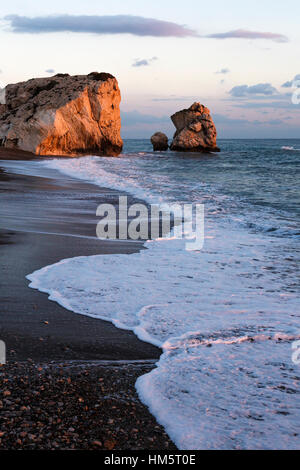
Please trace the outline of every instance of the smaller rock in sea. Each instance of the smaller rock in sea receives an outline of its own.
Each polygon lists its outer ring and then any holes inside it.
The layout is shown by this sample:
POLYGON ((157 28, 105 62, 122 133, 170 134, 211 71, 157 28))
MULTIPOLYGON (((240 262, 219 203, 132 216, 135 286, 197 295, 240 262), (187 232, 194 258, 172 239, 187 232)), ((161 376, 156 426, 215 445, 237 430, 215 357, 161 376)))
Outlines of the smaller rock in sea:
POLYGON ((164 151, 168 150, 168 138, 165 134, 160 132, 156 132, 151 138, 151 142, 153 146, 153 150, 156 151, 164 151))
POLYGON ((216 128, 210 113, 209 109, 200 103, 195 102, 191 107, 180 111, 171 116, 171 119, 176 128, 173 140, 169 148, 174 151, 189 152, 219 152, 220 150, 217 146, 217 133, 216 128))

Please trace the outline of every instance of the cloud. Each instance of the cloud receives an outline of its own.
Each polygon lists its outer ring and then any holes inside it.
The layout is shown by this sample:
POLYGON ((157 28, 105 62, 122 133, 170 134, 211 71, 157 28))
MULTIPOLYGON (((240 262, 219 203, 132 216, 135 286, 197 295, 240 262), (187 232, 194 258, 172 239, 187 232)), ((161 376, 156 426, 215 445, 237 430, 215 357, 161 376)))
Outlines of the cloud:
POLYGON ((258 95, 271 96, 277 94, 277 90, 269 83, 262 83, 255 85, 251 86, 245 85, 237 86, 231 89, 229 92, 230 95, 236 98, 252 97, 256 97, 258 95))
POLYGON ((230 73, 230 70, 227 68, 224 68, 220 69, 221 70, 214 72, 217 74, 226 74, 230 73))
POLYGON ((55 70, 53 69, 48 69, 44 71, 49 74, 54 74, 55 72, 55 70))
POLYGON ((234 104, 233 106, 240 108, 255 109, 267 109, 265 108, 274 109, 280 109, 294 111, 299 111, 299 106, 295 105, 290 101, 285 100, 285 101, 281 100, 283 101, 255 102, 239 102, 234 104))
POLYGON ((135 59, 135 61, 132 65, 133 67, 137 67, 148 66, 154 61, 158 60, 158 58, 157 57, 153 57, 150 59, 135 59))
POLYGON ((122 127, 122 136, 125 138, 148 138, 156 132, 159 131, 163 132, 170 136, 174 135, 174 127, 169 116, 166 115, 162 116, 157 116, 149 114, 143 114, 138 111, 134 110, 134 111, 121 111, 122 127))
MULTIPOLYGON (((219 138, 278 138, 279 134, 281 138, 295 137, 299 136, 299 126, 290 124, 292 122, 287 122, 288 118, 283 119, 250 120, 245 116, 236 117, 228 115, 214 113, 213 118, 218 130, 219 138)), ((174 127, 170 120, 169 116, 156 116, 148 114, 143 114, 138 111, 121 112, 122 122, 122 136, 125 138, 142 138, 149 139, 152 134, 159 130, 166 133, 170 138, 174 133, 174 127)))
POLYGON ((134 67, 149 66, 150 64, 148 60, 144 59, 138 59, 131 65, 134 67))
POLYGON ((191 102, 191 104, 196 101, 199 100, 193 96, 183 96, 175 95, 171 95, 169 96, 154 98, 151 100, 154 102, 191 102))
MULTIPOLYGON (((285 82, 285 83, 281 85, 284 88, 289 88, 293 87, 293 85, 295 81, 299 81, 300 79, 300 74, 299 74, 295 76, 293 80, 285 82)), ((298 87, 300 87, 299 84, 298 87)))
POLYGON ((232 100, 232 98, 224 100, 231 103, 229 105, 240 108, 256 109, 264 110, 268 109, 273 110, 281 110, 299 111, 299 106, 292 103, 292 93, 278 93, 275 95, 261 95, 253 96, 253 100, 237 99, 232 100))
POLYGON ((250 124, 250 121, 243 119, 236 118, 232 118, 228 116, 221 114, 217 114, 217 113, 213 115, 213 118, 214 122, 217 126, 220 125, 228 125, 226 124, 233 125, 245 125, 250 124))
POLYGON ((152 115, 147 114, 143 114, 138 111, 130 111, 126 112, 121 112, 122 124, 123 125, 128 126, 132 126, 138 124, 148 124, 165 123, 169 121, 171 119, 167 116, 164 116, 160 117, 152 115))
POLYGON ((259 109, 261 113, 264 109, 298 111, 300 107, 292 103, 292 97, 293 93, 289 92, 279 93, 271 84, 268 83, 264 84, 260 84, 252 86, 244 85, 234 87, 229 93, 231 97, 224 100, 228 102, 235 107, 247 109, 259 109))
POLYGON ((284 121, 283 121, 279 119, 273 119, 275 120, 270 120, 266 122, 267 124, 272 125, 280 125, 284 124, 284 121))
POLYGON ((242 39, 251 39, 255 40, 259 39, 263 39, 281 43, 287 42, 290 40, 285 36, 277 33, 265 32, 257 32, 241 29, 222 33, 211 34, 207 36, 208 38, 221 39, 237 38, 242 39))
POLYGON ((197 32, 182 25, 172 22, 137 16, 126 15, 104 16, 90 16, 84 15, 80 16, 70 15, 58 15, 35 17, 32 18, 24 16, 14 15, 9 15, 3 18, 9 22, 13 32, 20 33, 37 33, 64 32, 107 34, 132 34, 138 36, 171 37, 182 37, 197 36, 197 32))
POLYGON ((199 35, 195 30, 189 28, 185 25, 153 18, 147 18, 139 16, 129 15, 98 16, 96 15, 58 15, 30 17, 15 14, 3 17, 10 25, 12 32, 19 33, 27 33, 36 34, 40 33, 63 32, 105 34, 131 34, 137 36, 168 37, 180 37, 178 38, 191 37, 221 39, 233 38, 248 39, 265 39, 281 43, 288 42, 288 38, 282 34, 267 32, 256 32, 240 29, 223 33, 217 33, 204 36, 199 35))
POLYGON ((283 125, 285 121, 278 119, 274 119, 263 121, 255 120, 251 121, 246 119, 238 118, 232 118, 228 116, 221 114, 215 114, 213 117, 216 125, 230 125, 251 126, 265 125, 272 126, 283 125))

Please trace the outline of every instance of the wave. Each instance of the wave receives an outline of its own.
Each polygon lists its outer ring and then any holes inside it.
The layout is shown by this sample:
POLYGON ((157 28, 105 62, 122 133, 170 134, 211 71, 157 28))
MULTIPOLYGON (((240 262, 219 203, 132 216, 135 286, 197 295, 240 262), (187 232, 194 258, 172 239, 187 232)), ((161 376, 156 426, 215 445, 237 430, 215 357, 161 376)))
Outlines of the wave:
POLYGON ((300 151, 300 149, 296 149, 292 146, 282 146, 281 148, 282 150, 293 151, 300 151))
MULTIPOLYGON (((164 243, 149 241, 144 245, 147 249, 132 255, 116 255, 80 257, 64 260, 30 274, 31 287, 47 293, 50 299, 76 313, 110 321, 117 327, 134 331, 139 338, 162 348, 163 352, 155 370, 137 379, 136 387, 141 399, 164 427, 179 449, 285 449, 299 446, 297 427, 300 420, 299 391, 295 386, 297 373, 291 361, 291 341, 299 337, 299 316, 298 299, 293 287, 294 276, 292 263, 285 265, 283 259, 291 254, 289 245, 279 240, 270 241, 263 235, 242 230, 226 216, 220 218, 217 211, 207 225, 205 246, 201 252, 186 252, 184 240, 176 240, 171 236, 164 243)), ((155 162, 142 162, 146 167, 134 166, 123 160, 114 172, 114 160, 89 157, 72 161, 53 160, 44 164, 73 176, 93 182, 99 185, 124 190, 151 202, 163 201, 179 195, 170 189, 167 170, 155 187, 155 180, 148 177, 153 175, 155 162)), ((188 193, 192 185, 189 180, 186 185, 188 193)))
POLYGON ((202 254, 184 252, 178 240, 164 244, 153 242, 147 243, 148 249, 133 255, 92 256, 69 259, 44 268, 28 276, 31 287, 47 293, 50 298, 73 312, 109 321, 119 328, 132 330, 139 338, 162 348, 163 352, 155 370, 138 379, 136 386, 140 397, 164 427, 179 449, 188 449, 291 448, 297 445, 295 431, 300 418, 298 389, 291 393, 281 391, 279 384, 292 388, 296 373, 291 363, 291 341, 299 337, 299 318, 296 295, 292 293, 281 294, 280 279, 274 284, 271 279, 276 275, 267 270, 258 261, 254 262, 254 256, 260 257, 256 246, 251 253, 251 240, 239 239, 240 243, 247 243, 247 254, 243 249, 231 266, 229 242, 222 247, 226 250, 222 259, 214 253, 220 241, 211 239, 202 254), (278 404, 284 399, 283 409, 290 417, 286 426, 282 426, 282 416, 278 411, 278 404), (250 280, 244 271, 249 264, 256 264, 257 274, 253 273, 250 280), (265 289, 257 295, 256 283, 263 282, 265 289), (295 312, 292 319, 288 312, 295 312))

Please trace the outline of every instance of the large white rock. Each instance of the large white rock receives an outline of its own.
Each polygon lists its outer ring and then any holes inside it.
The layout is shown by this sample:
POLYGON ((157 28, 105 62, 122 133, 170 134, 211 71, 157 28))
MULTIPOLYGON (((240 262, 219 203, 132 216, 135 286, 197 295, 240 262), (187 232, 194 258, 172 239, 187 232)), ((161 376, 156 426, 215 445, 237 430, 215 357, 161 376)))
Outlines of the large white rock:
POLYGON ((122 150, 123 143, 120 135, 121 123, 119 106, 121 98, 117 80, 111 74, 94 72, 88 75, 70 76, 66 74, 58 74, 49 78, 39 78, 7 86, 5 105, 0 107, 0 144, 6 148, 24 150, 40 155, 72 156, 90 154, 117 156, 122 150))

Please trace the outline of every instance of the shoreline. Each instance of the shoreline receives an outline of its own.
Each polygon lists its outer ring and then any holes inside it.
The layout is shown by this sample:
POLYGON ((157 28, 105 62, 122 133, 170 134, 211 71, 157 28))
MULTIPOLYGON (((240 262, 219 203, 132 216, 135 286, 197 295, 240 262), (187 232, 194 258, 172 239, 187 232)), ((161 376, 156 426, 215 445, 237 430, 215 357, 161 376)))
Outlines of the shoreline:
MULTIPOLYGON (((77 361, 87 361, 83 369, 102 371, 104 388, 111 389, 110 368, 114 368, 114 377, 125 377, 131 389, 127 391, 127 404, 138 401, 139 413, 143 413, 143 424, 136 448, 154 448, 144 444, 153 438, 157 448, 176 448, 145 406, 138 400, 134 385, 137 377, 151 370, 161 354, 161 349, 139 340, 132 332, 119 329, 109 322, 73 313, 48 299, 47 295, 28 287, 29 282, 25 276, 40 268, 67 258, 100 254, 134 253, 143 248, 143 242, 101 241, 95 237, 96 218, 95 214, 97 205, 104 202, 117 200, 120 193, 114 190, 103 189, 88 183, 68 177, 53 178, 12 173, 0 162, 0 189, 3 202, 0 211, 0 260, 2 268, 2 279, 0 293, 3 300, 0 316, 0 337, 7 345, 7 365, 0 368, 0 377, 10 377, 9 381, 19 376, 22 370, 30 370, 32 380, 39 380, 36 364, 62 367, 67 376, 77 361), (123 361, 123 363, 106 366, 95 361, 123 361), (158 428, 153 435, 153 421, 158 428)), ((47 448, 37 441, 30 444, 28 448, 47 448)), ((6 443, 4 434, 0 448, 14 448, 6 443)), ((75 386, 80 382, 81 373, 75 372, 75 386)), ((122 398, 120 405, 120 420, 124 412, 122 398)), ((129 440, 132 430, 128 424, 126 431, 129 440)), ((114 448, 126 448, 116 444, 114 448)), ((126 427, 126 418, 121 426, 126 427)), ((82 447, 78 440, 78 449, 82 447)), ((85 431, 88 436, 88 427, 85 431)))
POLYGON ((36 155, 30 152, 25 151, 17 149, 9 149, 2 147, 0 147, 0 160, 22 160, 24 161, 29 160, 33 160, 38 158, 36 155))
POLYGON ((148 363, 104 364, 89 362, 83 364, 65 363, 37 363, 27 361, 10 363, 0 368, 1 409, 2 423, 0 429, 0 450, 81 450, 107 451, 130 450, 176 450, 175 446, 170 440, 163 429, 140 401, 135 390, 135 383, 138 377, 152 370, 153 365, 148 363))

